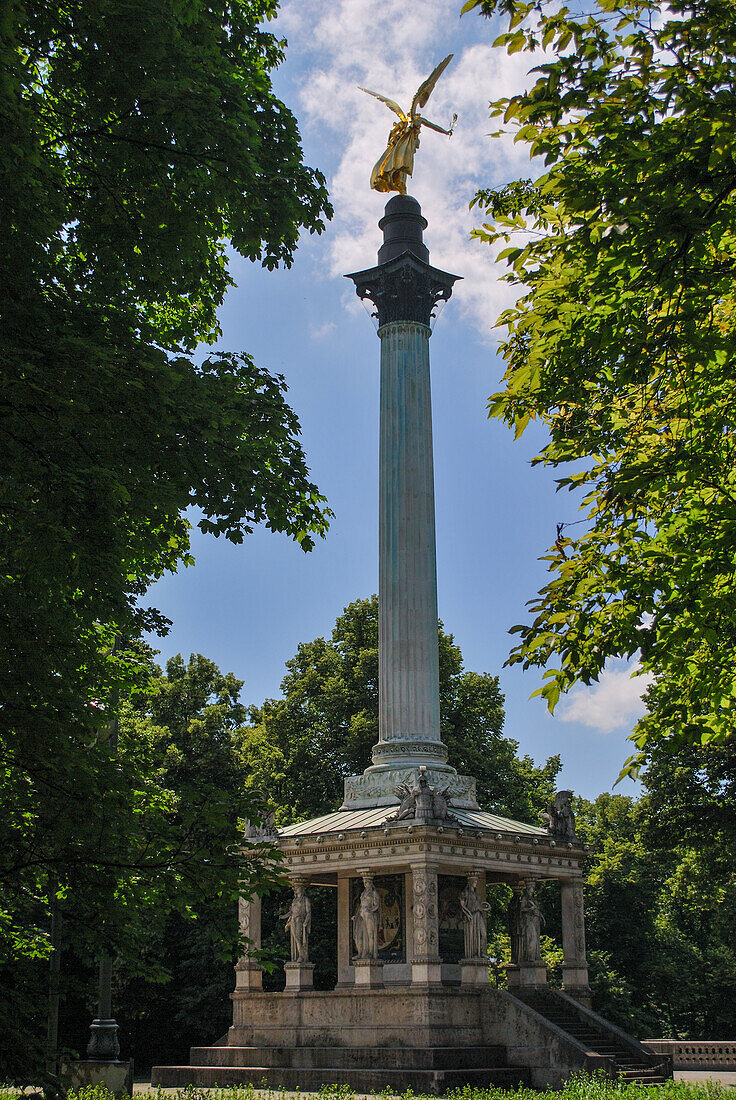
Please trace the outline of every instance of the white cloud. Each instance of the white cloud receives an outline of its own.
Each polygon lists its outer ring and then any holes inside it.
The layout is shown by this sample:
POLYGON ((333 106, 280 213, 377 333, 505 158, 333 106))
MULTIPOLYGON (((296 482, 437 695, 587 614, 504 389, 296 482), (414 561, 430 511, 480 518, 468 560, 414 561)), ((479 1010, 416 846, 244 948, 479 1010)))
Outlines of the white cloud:
POLYGON ((311 324, 309 330, 311 338, 317 340, 324 339, 336 331, 337 327, 336 322, 332 321, 328 321, 323 324, 318 326, 318 325, 311 324))
POLYGON ((643 715, 645 708, 641 697, 652 680, 651 674, 636 675, 640 667, 638 659, 632 664, 623 660, 616 660, 603 671, 598 682, 590 687, 575 687, 556 711, 563 722, 576 722, 603 733, 632 728, 636 721, 643 715))
POLYGON ((491 248, 470 238, 470 231, 480 220, 478 211, 470 212, 467 205, 479 187, 499 185, 520 175, 534 175, 524 144, 514 145, 511 135, 492 140, 487 136, 498 124, 487 116, 489 100, 516 92, 528 82, 527 71, 534 63, 528 54, 507 55, 490 47, 493 36, 487 22, 476 17, 480 42, 455 46, 452 38, 467 37, 467 25, 458 26, 459 4, 425 0, 285 0, 278 24, 289 39, 289 58, 298 62, 303 73, 296 109, 303 129, 311 129, 324 148, 337 151, 337 167, 328 182, 336 213, 329 229, 329 271, 332 276, 364 268, 373 261, 380 239, 376 224, 388 197, 369 190, 370 170, 384 148, 394 116, 384 105, 359 90, 358 83, 392 97, 407 108, 417 87, 446 52, 455 51, 454 60, 442 76, 425 111, 427 117, 447 127, 454 112, 460 116, 452 139, 424 129, 409 190, 420 202, 430 225, 427 234, 432 263, 464 277, 453 293, 462 315, 488 336, 498 313, 515 299, 515 290, 498 280, 506 265, 495 266, 491 248))

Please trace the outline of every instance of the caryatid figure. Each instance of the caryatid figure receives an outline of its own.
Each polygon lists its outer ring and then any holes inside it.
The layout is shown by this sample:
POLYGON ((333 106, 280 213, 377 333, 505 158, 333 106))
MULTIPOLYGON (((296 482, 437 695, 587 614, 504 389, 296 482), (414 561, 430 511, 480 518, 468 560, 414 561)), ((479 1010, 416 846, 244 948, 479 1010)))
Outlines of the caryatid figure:
POLYGON ((541 928, 545 921, 535 897, 535 881, 529 880, 525 883, 519 906, 521 938, 519 963, 540 964, 540 946, 541 928))
POLYGON ((467 883, 460 895, 459 902, 463 921, 465 958, 470 959, 484 959, 487 955, 487 930, 485 913, 490 909, 489 904, 481 899, 477 887, 479 876, 478 872, 471 872, 467 877, 467 883))
POLYGON ((311 929, 311 902, 306 892, 305 883, 296 880, 293 885, 294 895, 285 922, 286 929, 290 932, 291 952, 291 962, 308 963, 308 940, 311 929))
POLYGON ((381 902, 380 895, 374 884, 374 875, 365 872, 362 876, 364 887, 360 897, 358 912, 352 917, 354 941, 357 959, 377 959, 379 950, 378 939, 378 934, 381 921, 381 902))

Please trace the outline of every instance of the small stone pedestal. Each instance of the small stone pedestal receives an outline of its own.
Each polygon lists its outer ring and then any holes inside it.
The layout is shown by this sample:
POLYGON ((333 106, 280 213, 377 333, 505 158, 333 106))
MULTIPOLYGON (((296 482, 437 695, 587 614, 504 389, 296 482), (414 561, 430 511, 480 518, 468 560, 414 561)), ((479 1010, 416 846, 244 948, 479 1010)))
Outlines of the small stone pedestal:
POLYGON ((367 959, 356 959, 353 960, 355 977, 354 980, 355 986, 365 989, 368 988, 379 988, 383 986, 383 963, 381 960, 367 959))
POLYGON ((592 1004, 592 998, 589 983, 587 964, 579 966, 563 964, 562 970, 563 978, 563 992, 589 1008, 592 1004))
POLYGON ((547 987, 547 967, 541 960, 537 963, 518 965, 511 965, 507 967, 508 988, 512 993, 514 988, 547 987))
POLYGON ((262 991, 263 985, 263 973, 261 968, 257 964, 244 960, 240 960, 236 967, 236 990, 245 990, 262 991))
POLYGON ((85 1059, 70 1063, 64 1066, 62 1074, 65 1088, 75 1091, 87 1087, 103 1087, 115 1097, 131 1096, 133 1087, 133 1061, 85 1059))
POLYGON ((290 991, 313 990, 313 978, 314 964, 310 963, 288 962, 284 964, 286 979, 285 991, 290 991))
POLYGON ((475 987, 480 986, 487 986, 489 983, 489 962, 487 958, 464 958, 460 960, 461 974, 461 985, 464 987, 471 986, 475 987))
POLYGON ((435 957, 431 958, 415 957, 412 961, 412 985, 441 985, 442 973, 442 966, 441 959, 435 957))

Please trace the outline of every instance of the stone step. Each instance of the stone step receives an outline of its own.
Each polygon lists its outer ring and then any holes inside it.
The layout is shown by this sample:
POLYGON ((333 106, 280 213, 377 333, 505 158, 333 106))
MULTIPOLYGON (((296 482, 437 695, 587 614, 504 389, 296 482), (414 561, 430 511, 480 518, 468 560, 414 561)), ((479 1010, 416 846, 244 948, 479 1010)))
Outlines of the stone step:
POLYGON ((314 1046, 293 1048, 244 1046, 210 1047, 193 1047, 190 1051, 190 1063, 197 1066, 312 1068, 328 1067, 349 1069, 385 1067, 400 1069, 453 1070, 459 1063, 465 1068, 481 1069, 504 1068, 507 1064, 505 1048, 499 1044, 473 1047, 441 1047, 427 1048, 405 1047, 357 1047, 314 1046))
POLYGON ((402 1069, 323 1067, 319 1068, 216 1066, 181 1066, 153 1067, 151 1073, 151 1087, 221 1087, 253 1085, 279 1090, 316 1091, 329 1084, 346 1085, 358 1093, 374 1093, 386 1090, 395 1095, 411 1090, 417 1094, 444 1095, 447 1091, 467 1084, 479 1088, 496 1087, 509 1089, 530 1084, 530 1071, 524 1067, 484 1068, 466 1068, 459 1064, 455 1069, 402 1069))
POLYGON ((644 1059, 637 1058, 636 1053, 621 1043, 616 1035, 597 1030, 565 1005, 550 997, 536 996, 532 994, 522 998, 531 1008, 561 1030, 590 1050, 613 1059, 617 1078, 623 1082, 647 1085, 664 1083, 671 1079, 661 1073, 661 1066, 652 1066, 644 1059))
POLYGON ((667 1084, 671 1084, 672 1078, 661 1075, 655 1076, 637 1076, 624 1078, 620 1079, 627 1084, 637 1084, 645 1086, 667 1084))
POLYGON ((619 1069, 619 1076, 627 1078, 633 1076, 637 1077, 644 1076, 658 1076, 660 1073, 660 1067, 656 1066, 649 1067, 644 1065, 638 1065, 619 1069))

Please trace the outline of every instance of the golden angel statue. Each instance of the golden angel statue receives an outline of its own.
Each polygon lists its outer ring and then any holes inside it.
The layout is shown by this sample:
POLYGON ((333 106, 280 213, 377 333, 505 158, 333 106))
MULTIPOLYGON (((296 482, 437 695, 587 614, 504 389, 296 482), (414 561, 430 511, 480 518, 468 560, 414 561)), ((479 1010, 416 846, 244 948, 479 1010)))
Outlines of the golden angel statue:
POLYGON ((424 126, 451 137, 458 115, 454 115, 450 128, 446 129, 422 117, 419 110, 425 106, 440 76, 452 59, 453 54, 449 54, 432 72, 415 93, 408 116, 396 102, 380 94, 359 86, 364 91, 383 102, 399 116, 399 121, 393 125, 389 135, 387 148, 374 167, 371 176, 371 188, 381 192, 396 191, 406 195, 406 177, 412 175, 415 151, 419 148, 421 127, 424 126))

